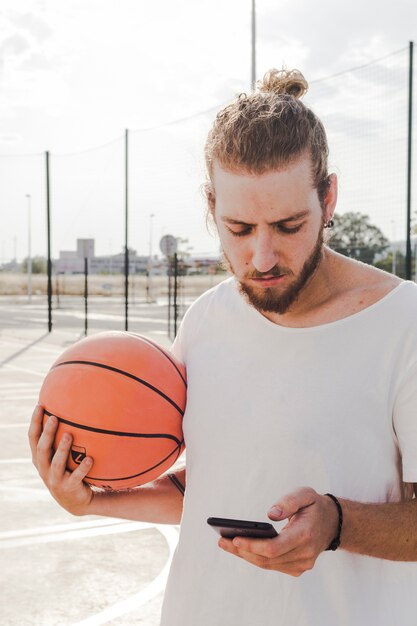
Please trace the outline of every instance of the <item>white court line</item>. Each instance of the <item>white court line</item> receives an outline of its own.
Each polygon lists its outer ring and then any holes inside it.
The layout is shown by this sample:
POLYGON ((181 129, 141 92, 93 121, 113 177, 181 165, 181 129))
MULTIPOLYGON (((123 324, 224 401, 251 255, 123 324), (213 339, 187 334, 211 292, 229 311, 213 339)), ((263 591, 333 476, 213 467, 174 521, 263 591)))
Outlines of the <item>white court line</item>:
MULTIPOLYGON (((35 343, 27 349, 27 351, 31 350, 35 350, 47 353, 54 353, 59 354, 60 350, 58 347, 54 349, 54 348, 41 347, 35 343)), ((24 348, 26 344, 22 341, 16 341, 14 342, 1 339, 0 346, 7 345, 14 347, 14 348, 19 347, 24 348)))
POLYGON ((0 464, 17 464, 32 463, 32 459, 28 457, 29 458, 24 458, 4 459, 0 459, 0 464))
POLYGON ((15 390, 19 388, 32 389, 34 390, 38 388, 38 387, 37 383, 18 382, 14 383, 9 382, 5 383, 0 383, 0 390, 15 390))
POLYGON ((39 389, 38 392, 29 394, 24 393, 17 395, 3 394, 0 390, 0 399, 6 402, 6 401, 10 402, 20 400, 35 400, 38 398, 39 394, 39 389))
POLYGON ((48 371, 42 372, 38 371, 20 367, 9 364, 7 364, 3 366, 5 369, 9 369, 15 371, 17 371, 34 375, 44 378, 47 372, 48 371))
POLYGON ((48 491, 44 489, 33 487, 16 486, 12 486, 0 485, 0 492, 10 492, 15 493, 19 492, 20 493, 24 492, 38 495, 47 498, 52 497, 48 491))
MULTIPOLYGON (((126 523, 126 521, 119 518, 98 518, 98 519, 79 522, 63 523, 46 526, 35 527, 18 530, 6 531, 0 532, 0 540, 19 537, 23 537, 58 532, 62 532, 68 530, 75 530, 119 524, 122 523, 126 523)), ((149 527, 153 527, 155 524, 149 524, 149 527)))
POLYGON ((15 399, 19 400, 19 398, 23 398, 26 400, 30 400, 30 398, 36 398, 37 395, 39 395, 40 386, 32 391, 20 391, 16 389, 8 391, 4 391, 0 388, 0 398, 7 398, 11 400, 15 399))
POLYGON ((28 428, 30 424, 30 422, 26 422, 28 423, 22 423, 4 424, 0 424, 0 430, 2 429, 9 430, 7 429, 17 428, 21 428, 25 427, 28 428))
POLYGON ((5 397, 15 398, 24 397, 33 397, 38 394, 40 389, 40 384, 36 389, 30 390, 26 390, 22 389, 20 392, 18 389, 10 390, 6 391, 0 388, 0 396, 5 397))
POLYGON ((83 529, 35 536, 18 538, 0 541, 0 549, 21 547, 28 546, 65 541, 69 541, 91 537, 105 536, 109 535, 118 534, 151 528, 151 525, 141 522, 125 522, 123 523, 106 526, 83 529))
POLYGON ((136 609, 145 604, 164 591, 173 556, 178 540, 178 532, 173 526, 159 525, 154 526, 162 533, 168 544, 170 552, 168 559, 164 567, 157 577, 142 591, 105 609, 99 613, 79 622, 72 624, 72 626, 99 626, 108 622, 136 609))
MULTIPOLYGON (((125 316, 121 314, 111 314, 89 313, 88 317, 89 321, 124 321, 125 316)), ((147 323, 162 324, 166 325, 166 319, 147 317, 141 317, 133 315, 129 315, 129 322, 136 322, 147 323)), ((77 319, 84 320, 85 315, 83 313, 75 311, 61 311, 54 313, 58 316, 63 317, 73 317, 77 319)))

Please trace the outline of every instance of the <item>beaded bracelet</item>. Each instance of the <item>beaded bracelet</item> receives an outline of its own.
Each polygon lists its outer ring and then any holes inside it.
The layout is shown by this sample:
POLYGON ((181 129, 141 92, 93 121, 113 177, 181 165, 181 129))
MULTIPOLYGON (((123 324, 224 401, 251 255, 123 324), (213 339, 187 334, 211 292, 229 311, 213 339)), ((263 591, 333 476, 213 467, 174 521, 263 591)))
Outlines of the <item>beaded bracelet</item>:
POLYGON ((335 551, 339 546, 341 542, 341 534, 343 522, 343 514, 341 505, 337 498, 333 495, 329 493, 324 494, 331 498, 334 502, 337 508, 339 517, 337 534, 330 544, 326 550, 335 551))

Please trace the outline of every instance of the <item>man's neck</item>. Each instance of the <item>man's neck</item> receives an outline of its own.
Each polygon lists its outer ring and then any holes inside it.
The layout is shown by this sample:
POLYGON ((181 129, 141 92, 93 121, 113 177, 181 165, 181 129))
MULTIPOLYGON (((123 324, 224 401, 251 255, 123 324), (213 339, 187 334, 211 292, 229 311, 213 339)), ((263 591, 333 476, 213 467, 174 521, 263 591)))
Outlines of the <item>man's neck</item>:
POLYGON ((296 301, 285 314, 263 313, 266 318, 279 325, 290 327, 306 327, 322 325, 351 315, 370 306, 382 298, 403 281, 397 277, 373 267, 343 256, 324 246, 322 259, 316 271, 296 301))

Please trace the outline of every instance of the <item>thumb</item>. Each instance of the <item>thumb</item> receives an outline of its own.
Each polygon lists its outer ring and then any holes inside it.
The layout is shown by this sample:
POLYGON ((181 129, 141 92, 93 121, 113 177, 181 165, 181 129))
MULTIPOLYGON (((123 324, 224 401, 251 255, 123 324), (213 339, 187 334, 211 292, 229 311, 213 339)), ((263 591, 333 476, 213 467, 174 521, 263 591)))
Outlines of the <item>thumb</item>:
POLYGON ((282 520, 290 517, 303 508, 309 506, 315 502, 318 494, 312 489, 308 487, 303 487, 282 497, 272 506, 268 512, 268 517, 273 520, 276 521, 282 520))

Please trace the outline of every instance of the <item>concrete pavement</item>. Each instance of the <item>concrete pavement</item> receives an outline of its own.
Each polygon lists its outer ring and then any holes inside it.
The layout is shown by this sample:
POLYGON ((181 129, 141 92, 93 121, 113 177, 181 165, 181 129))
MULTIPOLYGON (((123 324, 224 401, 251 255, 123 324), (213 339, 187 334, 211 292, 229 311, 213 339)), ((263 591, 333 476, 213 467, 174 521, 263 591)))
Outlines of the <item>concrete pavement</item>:
MULTIPOLYGON (((44 486, 31 462, 27 436, 27 428, 43 378, 54 360, 66 347, 83 335, 78 309, 69 307, 54 312, 55 328, 51 334, 46 333, 44 301, 35 301, 30 305, 16 299, 2 298, 0 302, 0 503, 1 510, 0 523, 0 619, 2 626, 95 626, 102 623, 117 626, 144 625, 157 626, 167 573, 178 536, 178 527, 153 525, 93 516, 75 518, 59 507, 44 486)), ((132 330, 143 334, 167 347, 171 344, 166 332, 166 308, 160 304, 132 307, 132 330)), ((92 308, 91 331, 122 328, 123 311, 115 310, 121 304, 100 299, 92 308)))

